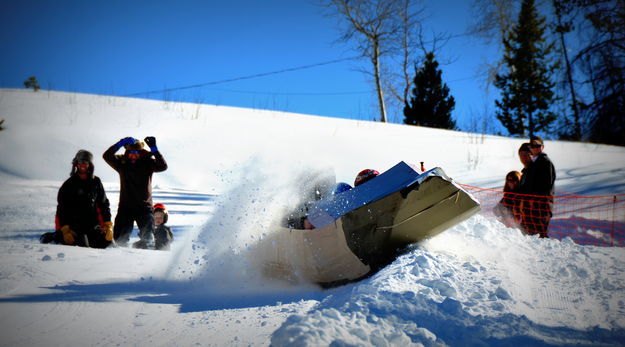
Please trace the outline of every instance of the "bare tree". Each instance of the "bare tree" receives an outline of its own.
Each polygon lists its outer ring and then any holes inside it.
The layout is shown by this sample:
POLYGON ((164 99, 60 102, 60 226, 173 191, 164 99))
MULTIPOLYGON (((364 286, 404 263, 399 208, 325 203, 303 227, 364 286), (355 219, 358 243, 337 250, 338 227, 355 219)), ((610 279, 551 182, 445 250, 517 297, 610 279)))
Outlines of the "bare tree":
MULTIPOLYGON (((472 7, 474 22, 470 24, 467 32, 482 39, 488 44, 495 43, 503 53, 503 41, 509 31, 516 22, 515 13, 516 5, 520 2, 517 0, 473 0, 472 7)), ((485 63, 486 76, 488 76, 487 87, 493 82, 503 63, 503 59, 498 59, 497 61, 485 63)))
POLYGON ((581 140, 582 133, 581 128, 581 121, 577 98, 576 91, 573 79, 572 68, 568 54, 567 47, 565 39, 565 35, 573 30, 572 25, 572 21, 563 19, 567 10, 565 7, 565 0, 552 0, 552 5, 554 9, 555 21, 555 31, 557 34, 560 42, 562 58, 565 62, 564 66, 571 99, 571 106, 573 113, 573 130, 566 129, 567 134, 560 133, 560 136, 570 139, 577 140, 581 140))
POLYGON ((356 49, 371 62, 381 118, 381 122, 387 122, 387 114, 383 86, 381 57, 391 52, 393 47, 391 43, 396 39, 401 30, 401 26, 398 20, 404 0, 379 1, 375 0, 322 0, 323 4, 332 10, 334 14, 345 19, 347 23, 340 41, 348 42, 356 38, 357 45, 356 49))
POLYGON ((473 0, 472 10, 475 21, 469 25, 468 31, 472 34, 482 38, 488 43, 497 43, 501 45, 501 43, 507 32, 511 29, 515 22, 515 4, 520 1, 515 0, 473 0))
POLYGON ((449 34, 432 32, 426 35, 422 24, 425 18, 425 9, 420 1, 410 0, 399 0, 397 21, 400 29, 397 33, 397 37, 391 42, 390 62, 388 58, 384 76, 385 88, 388 92, 387 100, 390 107, 396 108, 398 114, 403 115, 403 109, 410 102, 412 88, 414 87, 413 78, 416 67, 422 65, 428 53, 436 53, 450 38, 449 34))
POLYGON ((576 54, 571 62, 573 64, 583 62, 586 68, 586 78, 581 82, 592 89, 592 100, 585 102, 581 109, 587 113, 590 128, 589 137, 591 141, 620 145, 625 145, 625 140, 622 135, 625 131, 625 11, 625 1, 597 0, 577 0, 571 1, 575 7, 581 10, 587 23, 586 29, 590 32, 580 51, 576 54))
MULTIPOLYGON (((424 11, 423 7, 417 7, 409 0, 399 0, 399 4, 397 17, 399 28, 396 38, 390 42, 394 56, 399 61, 393 61, 391 65, 399 67, 399 71, 395 72, 391 69, 388 87, 391 96, 403 106, 409 98, 412 82, 412 73, 414 70, 415 57, 418 55, 416 51, 424 43, 421 21, 421 16, 424 11)), ((423 50, 424 56, 430 50, 423 50)))
MULTIPOLYGON (((470 16, 472 19, 466 29, 465 33, 473 36, 481 40, 486 44, 495 47, 501 54, 493 54, 493 60, 483 61, 475 72, 476 76, 483 76, 481 80, 483 91, 487 94, 493 85, 497 75, 504 66, 504 62, 502 58, 504 49, 503 43, 506 36, 516 22, 516 11, 520 2, 519 0, 472 0, 470 7, 470 16)), ((485 109, 485 112, 475 113, 474 116, 480 115, 484 122, 493 123, 495 118, 490 109, 485 109)))

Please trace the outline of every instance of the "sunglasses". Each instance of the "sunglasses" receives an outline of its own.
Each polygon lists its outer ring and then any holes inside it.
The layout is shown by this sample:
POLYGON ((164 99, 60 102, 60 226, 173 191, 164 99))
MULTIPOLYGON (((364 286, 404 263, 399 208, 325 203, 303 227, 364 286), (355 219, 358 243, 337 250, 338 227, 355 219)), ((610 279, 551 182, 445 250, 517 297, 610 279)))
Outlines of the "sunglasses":
POLYGON ((126 153, 130 154, 139 154, 139 151, 133 150, 131 150, 126 153))
POLYGON ((530 144, 530 147, 533 148, 539 148, 543 146, 542 144, 530 144))

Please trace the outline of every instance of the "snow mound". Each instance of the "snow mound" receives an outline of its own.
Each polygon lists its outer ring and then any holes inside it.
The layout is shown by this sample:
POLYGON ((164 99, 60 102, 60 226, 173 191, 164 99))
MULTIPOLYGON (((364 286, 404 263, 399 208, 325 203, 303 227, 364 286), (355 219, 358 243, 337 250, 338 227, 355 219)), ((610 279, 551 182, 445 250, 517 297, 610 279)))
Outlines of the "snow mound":
POLYGON ((625 281, 625 263, 622 249, 579 246, 570 241, 545 240, 522 235, 518 230, 506 228, 498 222, 478 215, 442 234, 417 246, 368 280, 335 290, 310 313, 290 317, 272 336, 273 345, 421 345, 425 346, 491 344, 574 344, 589 341, 612 344, 625 336, 625 281))

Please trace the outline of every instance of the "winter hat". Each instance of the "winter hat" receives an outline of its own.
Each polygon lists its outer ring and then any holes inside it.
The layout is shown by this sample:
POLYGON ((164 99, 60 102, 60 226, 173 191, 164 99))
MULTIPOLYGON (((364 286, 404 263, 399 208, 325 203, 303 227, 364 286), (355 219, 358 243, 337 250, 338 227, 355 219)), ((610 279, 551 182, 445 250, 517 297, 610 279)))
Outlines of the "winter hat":
POLYGON ((82 149, 76 153, 76 154, 72 161, 72 164, 75 165, 80 162, 85 162, 92 163, 93 159, 93 155, 89 151, 82 149))
POLYGON ((132 150, 136 151, 140 151, 144 149, 144 145, 143 142, 137 139, 135 139, 135 143, 133 144, 126 144, 124 147, 126 151, 130 151, 132 150))
POLYGON ((168 217, 168 212, 164 204, 160 203, 156 203, 153 208, 155 213, 156 212, 159 211, 163 212, 164 215, 163 224, 167 223, 168 217))
POLYGON ((370 169, 366 169, 359 172, 359 173, 356 178, 354 183, 354 187, 358 186, 370 180, 379 175, 379 172, 375 170, 370 169))
POLYGON ((349 190, 353 188, 348 184, 344 182, 339 182, 334 188, 332 191, 332 195, 336 195, 349 190))

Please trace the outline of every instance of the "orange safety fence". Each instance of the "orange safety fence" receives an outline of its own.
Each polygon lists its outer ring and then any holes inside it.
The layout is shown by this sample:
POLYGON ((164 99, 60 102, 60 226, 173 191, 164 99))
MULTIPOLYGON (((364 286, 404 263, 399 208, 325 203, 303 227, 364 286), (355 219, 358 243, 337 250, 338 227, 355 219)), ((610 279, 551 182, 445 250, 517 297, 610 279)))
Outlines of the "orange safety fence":
POLYGON ((552 214, 551 219, 547 218, 548 224, 548 237, 559 239, 570 237, 574 242, 584 245, 611 246, 625 247, 625 194, 597 196, 586 196, 557 191, 553 197, 553 203, 527 203, 540 197, 530 195, 518 194, 507 194, 506 205, 510 207, 507 214, 500 212, 506 210, 500 206, 500 202, 504 196, 502 189, 490 189, 461 184, 459 184, 479 201, 482 207, 481 215, 499 219, 508 226, 517 227, 523 231, 533 233, 543 225, 546 219, 535 216, 548 215, 550 209, 552 214))

